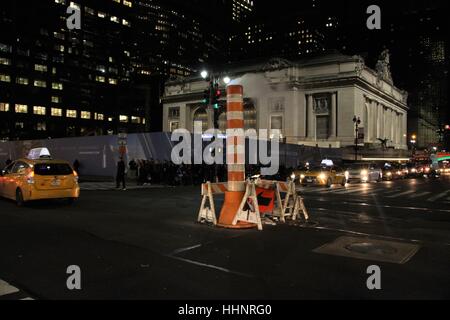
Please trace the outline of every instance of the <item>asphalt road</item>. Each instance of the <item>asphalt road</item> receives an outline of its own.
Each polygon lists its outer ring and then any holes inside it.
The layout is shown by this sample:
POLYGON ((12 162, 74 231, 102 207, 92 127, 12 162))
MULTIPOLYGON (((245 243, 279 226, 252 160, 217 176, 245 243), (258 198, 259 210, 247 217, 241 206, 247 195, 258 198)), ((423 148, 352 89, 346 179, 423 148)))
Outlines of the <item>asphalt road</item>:
MULTIPOLYGON (((0 199, 0 299, 294 299, 450 299, 450 176, 436 181, 420 180, 407 180, 343 187, 301 189, 312 220, 307 224, 299 222, 273 226, 266 225, 264 231, 219 229, 195 223, 200 201, 199 187, 156 188, 121 191, 87 188, 78 202, 71 206, 56 202, 38 202, 19 209, 10 201, 0 199), (368 243, 378 240, 386 241, 392 245, 407 244, 418 248, 402 263, 384 262, 370 256, 364 259, 332 254, 318 253, 314 250, 345 236, 360 238, 368 243), (81 290, 67 290, 67 268, 72 264, 81 268, 81 290), (369 276, 366 271, 371 264, 381 268, 381 290, 368 290, 366 281, 369 276)), ((375 253, 383 253, 385 249, 375 249, 375 253)))

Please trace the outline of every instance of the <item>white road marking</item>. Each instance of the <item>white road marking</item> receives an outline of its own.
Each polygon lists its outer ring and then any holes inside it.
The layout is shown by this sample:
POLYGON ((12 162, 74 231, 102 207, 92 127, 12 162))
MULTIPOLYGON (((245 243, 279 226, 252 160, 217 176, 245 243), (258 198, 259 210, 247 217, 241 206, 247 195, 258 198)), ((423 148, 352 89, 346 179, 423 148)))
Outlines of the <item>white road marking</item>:
POLYGON ((16 288, 12 286, 8 283, 2 280, 0 280, 0 296, 8 295, 11 294, 19 292, 19 289, 16 288))
POLYGON ((417 192, 414 190, 408 190, 410 191, 401 192, 403 193, 399 193, 392 195, 386 197, 388 198, 395 198, 411 194, 417 192))
POLYGON ((450 190, 448 190, 446 191, 441 193, 428 199, 427 201, 430 202, 432 202, 442 198, 446 196, 447 196, 448 193, 450 193, 450 190))
POLYGON ((417 198, 426 196, 432 193, 430 192, 421 192, 423 193, 413 194, 408 197, 409 198, 417 198))

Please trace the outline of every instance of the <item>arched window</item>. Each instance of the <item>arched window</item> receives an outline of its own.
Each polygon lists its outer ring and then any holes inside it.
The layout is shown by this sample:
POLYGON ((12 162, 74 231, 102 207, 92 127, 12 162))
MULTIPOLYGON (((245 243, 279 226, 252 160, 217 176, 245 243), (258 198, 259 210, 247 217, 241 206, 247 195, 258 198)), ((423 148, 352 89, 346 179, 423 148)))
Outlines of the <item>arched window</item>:
POLYGON ((202 108, 198 108, 194 111, 193 120, 193 128, 195 128, 195 123, 197 122, 201 122, 202 124, 202 132, 205 132, 208 128, 208 116, 206 110, 202 108))

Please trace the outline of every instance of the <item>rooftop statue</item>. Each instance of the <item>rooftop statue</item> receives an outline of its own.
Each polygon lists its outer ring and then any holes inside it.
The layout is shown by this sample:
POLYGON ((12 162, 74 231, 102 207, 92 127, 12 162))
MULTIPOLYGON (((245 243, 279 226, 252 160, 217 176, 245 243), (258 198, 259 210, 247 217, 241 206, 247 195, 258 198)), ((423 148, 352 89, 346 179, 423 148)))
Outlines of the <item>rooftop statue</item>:
POLYGON ((384 49, 386 50, 383 50, 376 65, 376 70, 378 77, 380 80, 384 80, 389 83, 392 84, 393 82, 390 67, 390 53, 388 49, 384 49))

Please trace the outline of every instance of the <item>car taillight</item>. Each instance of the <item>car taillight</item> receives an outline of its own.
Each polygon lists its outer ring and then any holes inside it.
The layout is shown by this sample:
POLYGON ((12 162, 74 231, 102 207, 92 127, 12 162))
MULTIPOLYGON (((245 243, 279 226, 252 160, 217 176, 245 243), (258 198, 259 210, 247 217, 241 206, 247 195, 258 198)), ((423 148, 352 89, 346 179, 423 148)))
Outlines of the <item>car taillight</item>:
POLYGON ((79 179, 78 175, 76 171, 73 171, 74 179, 77 184, 79 180, 79 179))
POLYGON ((33 184, 35 183, 34 176, 35 176, 34 171, 32 171, 28 173, 27 178, 27 183, 29 184, 33 184))

